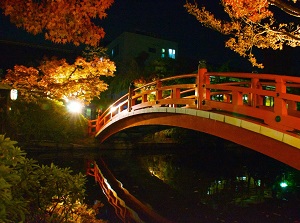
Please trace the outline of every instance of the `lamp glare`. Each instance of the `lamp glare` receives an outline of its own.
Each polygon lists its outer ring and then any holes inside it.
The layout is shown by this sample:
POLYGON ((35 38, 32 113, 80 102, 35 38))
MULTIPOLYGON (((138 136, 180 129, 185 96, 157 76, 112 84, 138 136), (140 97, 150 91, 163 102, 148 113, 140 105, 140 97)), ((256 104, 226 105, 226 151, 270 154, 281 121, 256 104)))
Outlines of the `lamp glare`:
POLYGON ((281 182, 280 185, 283 189, 284 188, 288 186, 289 185, 285 182, 281 182))
POLYGON ((16 100, 18 96, 18 91, 16 89, 12 89, 10 92, 10 96, 11 100, 16 100))
POLYGON ((67 106, 68 110, 72 113, 80 113, 83 107, 83 106, 80 102, 76 101, 70 101, 67 106))

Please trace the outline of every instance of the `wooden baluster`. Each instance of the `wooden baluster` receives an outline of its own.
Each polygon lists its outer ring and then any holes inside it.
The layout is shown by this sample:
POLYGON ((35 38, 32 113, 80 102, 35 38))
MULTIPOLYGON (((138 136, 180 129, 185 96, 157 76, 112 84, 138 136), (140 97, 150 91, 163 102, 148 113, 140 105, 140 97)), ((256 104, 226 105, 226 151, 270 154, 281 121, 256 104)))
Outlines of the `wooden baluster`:
POLYGON ((148 102, 148 94, 143 94, 142 97, 142 103, 148 102))
POLYGON ((286 93, 286 87, 285 82, 281 79, 283 78, 277 78, 276 81, 276 91, 277 97, 274 98, 274 111, 277 117, 278 116, 283 116, 287 115, 287 105, 285 100, 281 98, 281 94, 284 93, 286 93))
POLYGON ((288 100, 287 102, 288 110, 291 111, 297 111, 297 102, 295 101, 288 100))
POLYGON ((209 93, 206 88, 206 84, 209 83, 209 78, 206 77, 205 73, 207 73, 207 70, 205 61, 199 61, 198 72, 198 74, 196 80, 197 89, 196 87, 197 102, 197 109, 203 109, 204 104, 205 106, 205 101, 209 95, 209 93))
POLYGON ((242 92, 234 91, 232 93, 232 104, 237 106, 242 105, 243 105, 243 96, 242 92))
POLYGON ((156 104, 157 104, 160 102, 158 101, 162 99, 162 90, 160 90, 162 86, 162 81, 161 80, 157 80, 156 83, 156 104))
POLYGON ((176 101, 178 100, 176 99, 180 99, 180 89, 176 88, 174 89, 172 89, 172 93, 171 98, 173 99, 174 103, 172 107, 177 107, 178 105, 176 101))
MULTIPOLYGON (((252 107, 256 107, 258 104, 258 97, 257 93, 251 93, 250 95, 249 93, 249 98, 250 104, 252 107)), ((251 81, 251 88, 254 89, 254 90, 259 88, 258 84, 259 80, 258 78, 252 78, 251 81)))
POLYGON ((132 97, 134 96, 134 89, 135 87, 133 82, 131 82, 129 86, 128 101, 128 111, 129 113, 132 109, 132 107, 134 104, 132 97))

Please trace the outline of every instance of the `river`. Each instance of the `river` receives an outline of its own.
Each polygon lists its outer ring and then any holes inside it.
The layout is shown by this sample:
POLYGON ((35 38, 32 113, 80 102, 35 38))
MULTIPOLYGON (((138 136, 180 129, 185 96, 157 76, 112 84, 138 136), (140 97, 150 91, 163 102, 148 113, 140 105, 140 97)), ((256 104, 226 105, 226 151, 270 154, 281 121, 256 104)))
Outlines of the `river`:
MULTIPOLYGON (((187 145, 147 144, 138 144, 129 148, 121 148, 113 144, 96 150, 90 149, 71 149, 67 150, 53 149, 27 150, 28 156, 36 159, 42 164, 48 164, 52 162, 61 167, 70 167, 75 172, 86 172, 86 165, 89 160, 102 161, 115 177, 129 193, 143 203, 148 208, 171 222, 211 222, 244 222, 270 223, 278 222, 282 223, 289 222, 300 223, 300 171, 294 169, 275 160, 253 151, 226 141, 220 141, 216 144, 210 144, 206 146, 193 144, 187 145)), ((114 208, 108 202, 101 189, 92 176, 88 176, 87 189, 87 201, 91 204, 97 200, 99 200, 106 205, 100 211, 99 217, 114 223, 123 222, 114 212, 114 208)))

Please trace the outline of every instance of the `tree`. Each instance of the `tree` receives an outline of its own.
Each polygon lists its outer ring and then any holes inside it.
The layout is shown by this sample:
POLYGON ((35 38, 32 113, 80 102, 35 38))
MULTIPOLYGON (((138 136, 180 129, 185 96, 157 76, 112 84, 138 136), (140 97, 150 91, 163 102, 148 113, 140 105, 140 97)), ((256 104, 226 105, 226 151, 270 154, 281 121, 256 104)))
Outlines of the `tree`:
POLYGON ((108 59, 95 57, 87 62, 83 57, 78 57, 74 63, 69 65, 65 59, 58 60, 54 58, 49 60, 45 59, 37 69, 32 67, 27 67, 20 65, 16 65, 13 70, 8 70, 7 74, 2 82, 10 85, 19 91, 21 97, 27 101, 32 101, 41 98, 48 98, 57 100, 74 99, 82 100, 88 103, 95 97, 99 97, 100 93, 107 89, 108 85, 101 80, 99 76, 112 76, 116 68, 113 62, 108 59))
POLYGON ((93 46, 97 46, 100 40, 104 37, 105 33, 102 27, 97 26, 95 23, 95 19, 104 19, 107 15, 105 11, 113 4, 114 0, 1 0, 0 7, 5 15, 10 17, 10 21, 18 27, 21 27, 30 33, 35 35, 44 32, 45 38, 55 43, 72 43, 77 46, 82 43, 93 46))
POLYGON ((188 13, 196 17, 198 21, 207 27, 217 31, 229 37, 224 46, 228 47, 243 57, 247 57, 254 67, 263 68, 263 64, 258 63, 253 51, 254 47, 263 49, 268 48, 275 50, 282 50, 285 45, 288 46, 295 47, 300 46, 300 25, 292 21, 294 19, 300 17, 300 9, 297 0, 290 1, 288 0, 219 0, 228 16, 224 19, 219 19, 204 7, 199 8, 197 4, 188 2, 184 6, 188 13), (283 15, 284 19, 288 15, 289 22, 278 22, 275 18, 275 11, 279 18, 279 19, 283 17, 281 12, 287 15, 283 15), (279 11, 275 8, 282 9, 279 11))
POLYGON ((86 177, 81 173, 75 174, 68 168, 60 168, 52 164, 50 166, 38 165, 37 161, 26 158, 26 153, 16 146, 17 141, 13 141, 0 134, 0 211, 0 222, 84 222, 103 223, 106 221, 97 220, 95 210, 88 208, 84 202, 86 177))

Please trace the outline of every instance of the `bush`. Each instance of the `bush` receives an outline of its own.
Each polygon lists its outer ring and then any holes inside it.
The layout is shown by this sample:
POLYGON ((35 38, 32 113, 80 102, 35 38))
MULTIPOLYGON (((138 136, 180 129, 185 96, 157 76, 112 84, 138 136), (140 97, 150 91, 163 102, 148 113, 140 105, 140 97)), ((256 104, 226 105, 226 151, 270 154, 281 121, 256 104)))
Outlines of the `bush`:
POLYGON ((26 154, 18 147, 14 145, 18 142, 11 140, 0 134, 0 222, 91 222, 104 222, 95 218, 96 213, 94 209, 90 209, 83 203, 85 192, 85 185, 86 179, 83 174, 73 174, 69 168, 60 168, 52 164, 50 166, 38 165, 35 160, 26 158, 26 154))
POLYGON ((65 106, 54 101, 46 99, 42 99, 37 102, 39 103, 30 102, 16 101, 12 103, 11 108, 8 114, 8 125, 6 128, 6 133, 11 137, 16 139, 20 142, 26 142, 34 140, 37 141, 42 141, 44 140, 58 142, 73 142, 79 139, 81 139, 87 136, 87 119, 80 114, 70 114, 67 110, 65 106))

